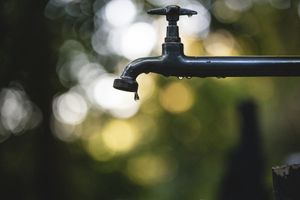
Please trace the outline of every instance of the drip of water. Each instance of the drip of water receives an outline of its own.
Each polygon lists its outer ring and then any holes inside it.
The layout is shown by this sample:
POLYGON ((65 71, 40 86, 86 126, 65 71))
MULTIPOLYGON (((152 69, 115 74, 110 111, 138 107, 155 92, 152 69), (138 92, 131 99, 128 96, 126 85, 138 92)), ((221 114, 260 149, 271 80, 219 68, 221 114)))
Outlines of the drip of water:
POLYGON ((184 78, 182 77, 178 77, 179 80, 182 80, 184 78))
POLYGON ((138 92, 135 92, 134 96, 134 100, 137 101, 140 99, 139 94, 138 96, 138 92))

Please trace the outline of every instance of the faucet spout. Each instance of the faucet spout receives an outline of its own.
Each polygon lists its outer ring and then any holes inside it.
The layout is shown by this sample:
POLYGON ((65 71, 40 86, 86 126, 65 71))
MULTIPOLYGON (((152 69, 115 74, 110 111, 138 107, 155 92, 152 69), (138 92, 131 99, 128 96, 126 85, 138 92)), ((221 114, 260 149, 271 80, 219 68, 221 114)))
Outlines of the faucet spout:
POLYGON ((147 73, 157 71, 160 65, 163 60, 163 56, 159 56, 157 57, 150 57, 140 58, 133 61, 126 66, 122 74, 119 79, 115 79, 113 86, 114 88, 125 91, 132 92, 137 92, 138 88, 138 84, 136 81, 137 76, 142 73, 147 73))
POLYGON ((122 74, 119 79, 115 79, 113 87, 120 90, 131 92, 137 92, 138 88, 138 84, 136 81, 137 76, 142 73, 155 73, 160 74, 166 76, 180 76, 185 71, 181 66, 183 58, 185 57, 183 53, 183 43, 174 42, 172 43, 164 43, 162 46, 163 51, 161 56, 140 58, 133 61, 126 66, 122 74))

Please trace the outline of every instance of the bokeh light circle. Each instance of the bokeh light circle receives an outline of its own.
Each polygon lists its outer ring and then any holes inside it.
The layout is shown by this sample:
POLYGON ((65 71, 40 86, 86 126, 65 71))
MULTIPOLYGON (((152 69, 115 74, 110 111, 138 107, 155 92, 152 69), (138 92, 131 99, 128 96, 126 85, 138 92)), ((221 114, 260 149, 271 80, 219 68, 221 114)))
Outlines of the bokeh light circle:
POLYGON ((135 6, 132 1, 128 0, 111 0, 113 1, 109 1, 107 5, 105 7, 105 13, 104 11, 105 18, 109 23, 111 25, 115 27, 125 26, 127 25, 134 20, 135 16, 136 16, 137 10, 135 6))
POLYGON ((76 125, 74 124, 80 124, 85 118, 87 114, 88 108, 88 106, 84 98, 79 94, 75 92, 68 92, 61 95, 55 99, 53 105, 53 109, 54 115, 57 120, 62 122, 63 123, 76 125))

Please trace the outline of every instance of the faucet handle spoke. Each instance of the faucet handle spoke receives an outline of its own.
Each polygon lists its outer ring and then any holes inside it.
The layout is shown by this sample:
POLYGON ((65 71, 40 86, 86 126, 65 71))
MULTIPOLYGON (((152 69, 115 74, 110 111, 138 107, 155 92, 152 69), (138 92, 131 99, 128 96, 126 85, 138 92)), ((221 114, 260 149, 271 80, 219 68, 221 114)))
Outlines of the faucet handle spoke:
POLYGON ((192 10, 181 8, 179 6, 175 5, 169 5, 171 6, 167 6, 164 8, 157 8, 149 10, 147 13, 153 15, 166 15, 168 21, 175 21, 175 22, 179 20, 179 16, 182 15, 186 15, 191 16, 197 14, 197 12, 192 10))
POLYGON ((195 15, 198 13, 196 11, 188 9, 185 9, 181 8, 180 11, 180 15, 187 15, 190 16, 195 15))
POLYGON ((151 9, 147 11, 148 14, 153 15, 166 15, 166 9, 164 8, 153 8, 155 9, 151 9))

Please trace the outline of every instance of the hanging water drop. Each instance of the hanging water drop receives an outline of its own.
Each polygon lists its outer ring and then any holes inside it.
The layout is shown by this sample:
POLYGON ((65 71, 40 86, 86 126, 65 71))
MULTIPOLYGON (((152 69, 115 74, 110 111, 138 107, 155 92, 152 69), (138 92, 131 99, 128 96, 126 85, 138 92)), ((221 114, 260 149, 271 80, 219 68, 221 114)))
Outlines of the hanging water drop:
POLYGON ((184 78, 180 76, 180 77, 177 78, 180 80, 182 80, 184 78))
POLYGON ((139 92, 135 92, 134 96, 134 100, 137 101, 140 99, 138 93, 139 92))

